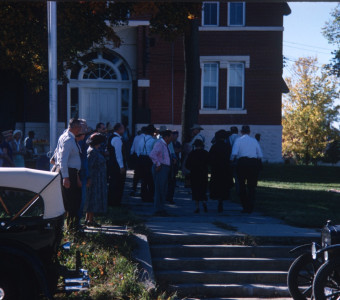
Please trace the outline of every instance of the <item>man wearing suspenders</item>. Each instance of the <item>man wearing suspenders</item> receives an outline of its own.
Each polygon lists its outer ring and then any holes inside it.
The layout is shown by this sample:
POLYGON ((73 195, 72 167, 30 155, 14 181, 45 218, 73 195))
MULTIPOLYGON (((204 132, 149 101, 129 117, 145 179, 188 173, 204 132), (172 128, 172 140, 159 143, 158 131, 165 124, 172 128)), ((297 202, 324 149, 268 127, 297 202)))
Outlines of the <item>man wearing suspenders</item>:
POLYGON ((153 202, 154 190, 154 185, 152 173, 152 161, 149 155, 151 152, 156 141, 153 136, 155 131, 155 127, 150 124, 145 129, 145 133, 144 138, 140 139, 137 147, 137 151, 139 152, 139 160, 141 179, 142 183, 141 184, 141 198, 143 202, 153 202))

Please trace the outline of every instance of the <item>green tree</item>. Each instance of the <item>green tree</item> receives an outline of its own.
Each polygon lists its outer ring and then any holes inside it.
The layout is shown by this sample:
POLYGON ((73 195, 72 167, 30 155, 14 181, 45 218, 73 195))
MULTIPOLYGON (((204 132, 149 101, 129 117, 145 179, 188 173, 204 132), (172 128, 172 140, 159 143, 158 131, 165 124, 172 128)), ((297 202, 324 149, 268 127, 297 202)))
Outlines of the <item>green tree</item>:
POLYGON ((307 58, 300 58, 295 64, 293 68, 293 77, 285 79, 290 91, 283 99, 283 118, 282 122, 283 128, 283 152, 284 156, 294 157, 302 161, 307 164, 310 162, 316 163, 324 154, 327 145, 332 142, 332 132, 331 123, 339 119, 339 106, 335 106, 334 102, 339 96, 338 83, 334 76, 330 76, 324 69, 320 70, 317 66, 317 59, 309 57, 307 58))
POLYGON ((151 32, 156 34, 167 40, 172 41, 179 37, 183 37, 185 79, 184 82, 184 92, 182 108, 182 140, 185 141, 190 137, 190 129, 194 123, 198 122, 199 93, 200 79, 199 52, 199 43, 198 36, 199 18, 202 8, 201 3, 189 2, 172 2, 148 2, 138 3, 133 7, 136 14, 150 14, 150 28, 151 32))
MULTIPOLYGON (((46 2, 37 1, 33 2, 21 1, 17 2, 11 1, 1 1, 0 6, 0 67, 2 71, 12 70, 18 74, 37 92, 47 88, 48 75, 47 14, 46 2)), ((70 68, 80 56, 95 47, 103 47, 106 42, 113 42, 117 47, 121 41, 110 25, 116 25, 124 21, 132 4, 126 3, 99 1, 68 1, 64 2, 58 1, 57 10, 58 52, 58 68, 59 78, 63 79, 65 69, 70 68)))
POLYGON ((331 20, 327 22, 323 28, 323 35, 328 39, 329 43, 337 46, 337 50, 336 50, 332 53, 334 56, 331 62, 327 67, 332 73, 338 77, 340 77, 340 4, 338 4, 338 5, 331 13, 331 20))

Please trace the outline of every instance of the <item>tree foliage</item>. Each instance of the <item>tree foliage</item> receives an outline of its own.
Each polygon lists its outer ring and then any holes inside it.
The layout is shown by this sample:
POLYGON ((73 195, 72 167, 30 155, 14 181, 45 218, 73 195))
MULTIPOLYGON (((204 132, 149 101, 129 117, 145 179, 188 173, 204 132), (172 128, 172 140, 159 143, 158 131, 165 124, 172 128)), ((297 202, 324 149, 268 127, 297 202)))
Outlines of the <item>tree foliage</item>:
POLYGON ((338 4, 338 5, 331 13, 331 20, 326 23, 323 29, 323 35, 328 39, 329 43, 330 43, 337 46, 337 50, 336 50, 332 53, 334 56, 331 62, 327 67, 332 73, 338 77, 340 77, 340 4, 338 4))
POLYGON ((293 69, 294 77, 285 79, 289 88, 290 92, 283 100, 283 153, 285 156, 294 157, 305 162, 307 165, 310 161, 315 162, 323 156, 327 146, 332 142, 332 129, 331 124, 339 119, 339 106, 335 106, 334 101, 339 97, 338 84, 337 79, 330 75, 324 70, 318 70, 316 58, 307 57, 309 58, 300 58, 295 64, 293 69))
MULTIPOLYGON (((33 2, 21 1, 17 2, 11 1, 1 1, 0 6, 0 66, 3 71, 14 70, 38 92, 46 87, 48 80, 48 58, 47 35, 47 11, 46 2, 37 1, 33 2)), ((119 46, 120 40, 110 25, 124 22, 132 3, 118 3, 102 1, 67 1, 57 3, 58 65, 59 78, 62 79, 66 68, 68 68, 83 54, 95 47, 102 47, 107 41, 119 46)))

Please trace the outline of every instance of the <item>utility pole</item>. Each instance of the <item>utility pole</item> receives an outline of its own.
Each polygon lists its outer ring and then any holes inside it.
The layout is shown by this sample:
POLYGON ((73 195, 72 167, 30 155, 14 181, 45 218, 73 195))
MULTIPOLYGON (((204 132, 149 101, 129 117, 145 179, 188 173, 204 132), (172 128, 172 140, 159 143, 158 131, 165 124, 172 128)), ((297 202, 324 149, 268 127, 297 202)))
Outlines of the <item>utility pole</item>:
POLYGON ((50 150, 52 154, 57 144, 57 5, 56 1, 47 1, 47 12, 48 34, 48 58, 49 80, 49 100, 50 122, 50 150))

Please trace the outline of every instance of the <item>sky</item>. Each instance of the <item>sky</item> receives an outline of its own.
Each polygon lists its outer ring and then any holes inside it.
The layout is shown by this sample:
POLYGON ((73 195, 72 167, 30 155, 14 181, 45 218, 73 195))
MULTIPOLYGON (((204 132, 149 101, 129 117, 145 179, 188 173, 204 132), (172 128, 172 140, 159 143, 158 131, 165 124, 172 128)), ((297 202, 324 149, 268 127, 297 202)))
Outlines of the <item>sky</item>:
MULTIPOLYGON (((283 54, 287 59, 287 67, 284 68, 284 77, 291 77, 291 67, 298 58, 301 57, 311 56, 313 57, 317 56, 319 65, 321 65, 329 63, 332 57, 331 53, 336 47, 328 43, 327 39, 321 33, 323 25, 331 18, 330 13, 336 7, 339 2, 288 2, 292 12, 290 15, 284 17, 283 50, 283 54)), ((340 127, 340 123, 334 125, 339 128, 340 127)), ((340 99, 338 99, 337 104, 340 104, 340 99)))

